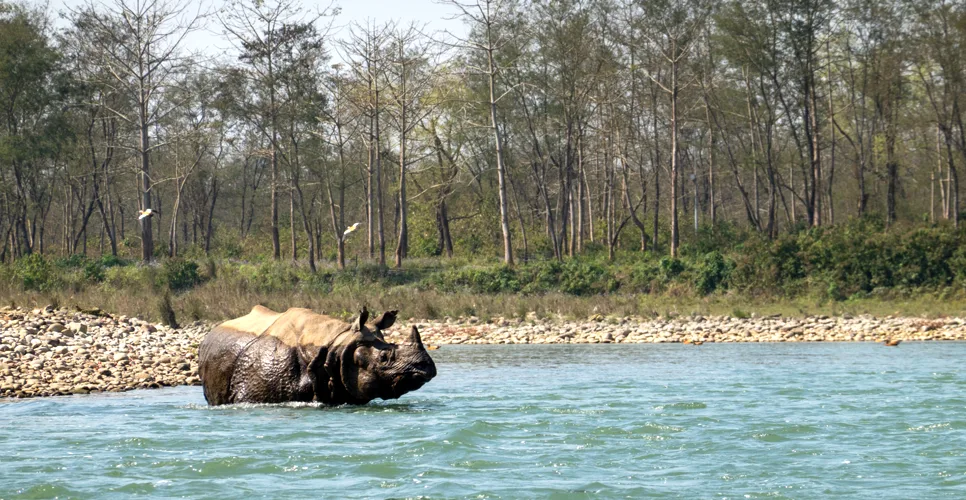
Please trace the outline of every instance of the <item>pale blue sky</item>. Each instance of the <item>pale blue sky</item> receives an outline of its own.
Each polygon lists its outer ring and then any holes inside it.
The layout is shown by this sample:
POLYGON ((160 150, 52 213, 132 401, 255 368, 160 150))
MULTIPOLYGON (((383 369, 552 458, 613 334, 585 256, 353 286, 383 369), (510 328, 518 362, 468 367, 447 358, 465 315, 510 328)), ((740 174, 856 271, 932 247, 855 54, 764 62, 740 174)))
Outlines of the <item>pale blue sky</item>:
MULTIPOLYGON (((332 5, 340 7, 341 11, 335 18, 334 24, 335 28, 346 27, 353 22, 365 23, 367 20, 379 23, 395 21, 405 25, 414 22, 421 26, 425 25, 425 30, 430 33, 445 30, 461 35, 466 31, 461 20, 451 19, 456 11, 454 7, 431 0, 336 0, 332 5)), ((211 19, 206 29, 192 34, 187 44, 190 50, 203 52, 216 57, 230 50, 230 45, 221 34, 221 29, 216 19, 211 19)), ((87 3, 87 0, 49 0, 49 8, 55 13, 87 3)), ((308 10, 320 9, 330 5, 329 0, 303 0, 303 6, 308 10)), ((217 8, 224 4, 224 0, 209 0, 210 5, 217 8)), ((45 0, 27 0, 36 5, 44 5, 45 0)), ((94 0, 110 5, 114 0, 94 0)), ((333 35, 340 36, 338 30, 333 35)))

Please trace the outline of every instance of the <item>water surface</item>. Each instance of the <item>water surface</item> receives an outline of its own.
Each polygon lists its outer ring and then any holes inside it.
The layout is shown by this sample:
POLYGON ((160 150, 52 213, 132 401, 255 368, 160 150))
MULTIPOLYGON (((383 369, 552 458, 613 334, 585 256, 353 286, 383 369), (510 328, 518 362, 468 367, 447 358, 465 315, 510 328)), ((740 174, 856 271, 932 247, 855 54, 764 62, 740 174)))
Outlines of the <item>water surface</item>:
POLYGON ((904 343, 896 349, 867 343, 525 346, 445 346, 434 354, 440 375, 422 389, 399 400, 374 402, 366 406, 330 408, 308 405, 206 407, 199 386, 17 401, 0 399, 0 498, 123 498, 135 495, 201 498, 365 497, 370 498, 630 498, 653 497, 710 498, 966 498, 966 343, 904 343))

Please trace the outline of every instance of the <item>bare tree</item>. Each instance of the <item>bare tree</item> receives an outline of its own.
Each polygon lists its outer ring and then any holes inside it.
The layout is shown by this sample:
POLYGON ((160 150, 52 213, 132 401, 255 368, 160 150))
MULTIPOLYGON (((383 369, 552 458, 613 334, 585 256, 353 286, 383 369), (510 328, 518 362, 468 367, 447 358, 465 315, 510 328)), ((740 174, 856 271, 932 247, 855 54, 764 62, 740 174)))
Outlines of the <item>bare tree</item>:
POLYGON ((271 233, 274 260, 280 259, 280 249, 278 217, 278 201, 280 178, 279 161, 283 151, 280 117, 285 107, 290 104, 289 96, 283 89, 290 74, 301 71, 302 59, 292 56, 308 32, 313 30, 315 22, 326 12, 310 13, 302 10, 294 1, 286 0, 271 1, 255 0, 238 0, 230 4, 229 8, 220 15, 223 28, 240 53, 239 59, 242 63, 239 71, 247 87, 240 89, 240 94, 235 96, 242 115, 269 141, 271 166, 271 233))
POLYGON ((345 268, 345 232, 346 226, 345 201, 347 182, 347 152, 351 138, 352 117, 350 113, 347 78, 341 73, 342 63, 333 66, 334 73, 329 76, 327 83, 331 103, 325 110, 325 127, 319 133, 327 143, 335 147, 337 168, 323 168, 322 176, 326 191, 332 228, 337 248, 337 264, 340 270, 345 268))
POLYGON ((456 45, 464 49, 479 52, 485 57, 484 66, 469 68, 486 76, 489 91, 488 102, 490 121, 494 139, 497 170, 501 227, 504 251, 504 264, 514 265, 509 219, 509 212, 507 190, 507 174, 504 159, 504 149, 502 133, 498 120, 497 105, 501 96, 497 95, 496 82, 500 69, 495 60, 495 54, 509 42, 513 34, 501 29, 501 25, 507 17, 509 4, 509 0, 478 0, 474 2, 463 2, 459 0, 448 0, 447 3, 459 9, 461 18, 470 25, 475 35, 468 38, 458 38, 456 45))
POLYGON ((644 7, 644 13, 655 20, 653 29, 641 30, 641 34, 660 57, 662 64, 668 66, 669 81, 663 82, 655 76, 649 75, 651 81, 668 95, 670 102, 670 122, 671 160, 670 176, 671 244, 670 253, 672 257, 676 257, 679 244, 678 196, 679 186, 679 108, 679 95, 682 89, 690 82, 681 80, 681 70, 686 60, 691 56, 698 41, 709 12, 709 6, 702 0, 668 0, 656 2, 649 2, 644 7))
POLYGON ((390 99, 393 105, 390 109, 390 116, 393 120, 398 134, 399 175, 398 179, 399 227, 395 257, 395 267, 401 267, 403 261, 408 255, 409 238, 408 223, 407 170, 415 160, 409 154, 408 144, 413 131, 433 111, 433 103, 427 96, 435 89, 437 76, 432 46, 415 25, 410 25, 408 28, 396 31, 393 36, 392 46, 392 54, 388 60, 387 83, 390 99))
MULTIPOLYGON (((91 38, 99 50, 100 64, 106 69, 109 80, 103 83, 125 95, 134 108, 110 107, 109 111, 123 121, 137 127, 137 143, 131 147, 137 154, 139 166, 139 189, 142 211, 152 211, 152 175, 150 165, 151 153, 167 144, 159 141, 152 144, 152 127, 169 114, 179 108, 179 104, 171 99, 170 87, 178 76, 188 71, 192 62, 180 50, 187 35, 197 29, 202 17, 200 10, 192 10, 190 2, 175 0, 115 0, 109 4, 88 4, 83 11, 76 11, 75 15, 83 18, 86 26, 98 35, 91 38)), ((146 262, 153 258, 154 242, 151 216, 141 218, 142 260, 146 262)))
POLYGON ((388 56, 386 49, 394 26, 390 24, 377 25, 373 23, 362 25, 356 24, 351 27, 348 40, 342 45, 345 59, 354 74, 356 81, 364 88, 357 92, 352 102, 366 116, 368 124, 367 133, 364 137, 368 151, 366 174, 367 185, 366 202, 368 245, 369 259, 375 256, 375 239, 378 238, 379 253, 378 260, 380 266, 386 266, 385 249, 385 238, 383 208, 382 169, 382 143, 380 122, 383 102, 385 62, 388 56))

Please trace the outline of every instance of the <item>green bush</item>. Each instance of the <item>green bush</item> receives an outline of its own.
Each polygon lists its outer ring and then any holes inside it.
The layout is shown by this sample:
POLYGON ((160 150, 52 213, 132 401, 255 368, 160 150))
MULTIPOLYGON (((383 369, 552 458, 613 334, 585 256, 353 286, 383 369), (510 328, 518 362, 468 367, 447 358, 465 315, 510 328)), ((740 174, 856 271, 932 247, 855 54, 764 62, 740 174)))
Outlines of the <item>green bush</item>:
POLYGON ((679 259, 668 257, 663 257, 659 262, 659 278, 666 283, 671 281, 683 272, 685 269, 683 262, 679 259))
POLYGON ((291 290, 299 286, 302 279, 299 269, 289 263, 275 262, 270 262, 262 264, 246 264, 239 267, 238 271, 246 285, 252 289, 265 292, 280 290, 291 290))
POLYGON ((582 259, 570 259, 563 262, 553 261, 531 264, 537 270, 528 286, 531 290, 538 288, 541 292, 558 291, 572 295, 593 295, 615 291, 618 287, 618 282, 609 268, 594 262, 588 262, 582 259))
POLYGON ((507 268, 498 263, 499 240, 481 229, 493 221, 484 217, 454 221, 454 234, 460 234, 456 259, 418 258, 435 252, 434 219, 425 215, 413 219, 413 255, 400 270, 349 257, 349 269, 336 271, 331 262, 319 262, 319 272, 312 273, 303 265, 272 261, 268 240, 231 238, 227 231, 216 238, 215 255, 235 254, 249 259, 243 263, 229 258, 208 259, 198 247, 184 246, 185 254, 197 254, 199 258, 160 259, 158 265, 136 265, 112 255, 90 258, 80 255, 59 258, 30 255, 0 267, 0 279, 5 285, 40 291, 59 289, 73 291, 95 286, 116 290, 149 288, 182 292, 208 280, 237 289, 264 292, 290 292, 370 294, 372 289, 404 286, 483 294, 517 293, 530 294, 558 293, 582 296, 615 292, 709 295, 725 289, 755 295, 792 297, 810 294, 820 300, 899 297, 915 293, 966 288, 966 229, 958 230, 946 225, 886 228, 878 218, 857 220, 813 229, 802 224, 774 239, 733 225, 719 224, 715 229, 703 228, 682 247, 679 258, 638 251, 636 235, 611 259, 602 243, 587 243, 578 257, 555 260, 548 238, 535 232, 529 242, 529 261, 507 268), (481 248, 490 258, 468 256, 468 247, 481 248))
POLYGON ((523 275, 520 280, 522 282, 521 291, 528 294, 537 294, 555 290, 559 287, 563 270, 563 265, 560 261, 551 258, 551 260, 539 261, 531 262, 520 268, 523 275))
POLYGON ((106 254, 101 257, 99 261, 100 265, 105 268, 109 268, 117 266, 127 265, 129 263, 112 254, 106 254))
POLYGON ((26 256, 18 260, 16 264, 16 275, 21 281, 24 288, 28 290, 46 291, 55 288, 57 284, 57 280, 53 269, 49 262, 43 255, 34 253, 26 256))
POLYGON ((62 258, 55 260, 55 266, 62 269, 77 269, 85 267, 91 260, 86 255, 80 254, 75 254, 68 257, 62 258))
POLYGON ((85 281, 96 283, 104 282, 105 278, 105 270, 103 265, 98 261, 90 261, 83 267, 83 276, 85 281))
POLYGON ((214 259, 209 257, 205 259, 205 266, 204 279, 207 281, 214 280, 217 276, 217 265, 214 259))
POLYGON ((623 287, 628 291, 650 293, 656 292, 659 285, 664 285, 660 281, 660 268, 656 260, 644 258, 633 264, 629 268, 627 279, 624 283, 623 287))
POLYGON ((159 270, 151 266, 131 265, 129 266, 118 266, 105 268, 104 273, 104 282, 108 287, 116 290, 133 289, 138 289, 157 286, 156 279, 159 270))
POLYGON ((451 269, 435 274, 431 280, 445 291, 466 291, 474 293, 494 294, 499 293, 515 293, 521 291, 520 282, 516 272, 512 267, 502 266, 451 269))
POLYGON ((563 262, 553 260, 537 262, 514 268, 499 265, 488 267, 453 268, 434 275, 433 279, 437 285, 446 290, 457 290, 488 294, 505 293, 516 293, 535 294, 555 291, 575 295, 587 295, 611 292, 617 290, 618 282, 609 268, 599 264, 587 262, 577 259, 573 259, 563 262))
POLYGON ((201 283, 201 278, 198 271, 199 267, 197 263, 193 261, 176 258, 166 260, 163 264, 160 272, 157 276, 157 284, 159 288, 175 291, 181 291, 189 289, 201 283))
POLYGON ((221 254, 226 258, 232 259, 236 259, 241 258, 243 254, 243 250, 241 245, 236 241, 232 239, 226 239, 220 246, 221 250, 221 254))
POLYGON ((707 295, 720 288, 725 288, 733 268, 734 264, 726 260, 724 256, 718 251, 714 251, 704 255, 701 259, 697 268, 696 286, 700 293, 707 295))
POLYGON ((599 264, 583 262, 577 259, 567 260, 563 265, 558 288, 565 293, 578 296, 599 294, 611 292, 617 290, 619 284, 610 269, 599 264))

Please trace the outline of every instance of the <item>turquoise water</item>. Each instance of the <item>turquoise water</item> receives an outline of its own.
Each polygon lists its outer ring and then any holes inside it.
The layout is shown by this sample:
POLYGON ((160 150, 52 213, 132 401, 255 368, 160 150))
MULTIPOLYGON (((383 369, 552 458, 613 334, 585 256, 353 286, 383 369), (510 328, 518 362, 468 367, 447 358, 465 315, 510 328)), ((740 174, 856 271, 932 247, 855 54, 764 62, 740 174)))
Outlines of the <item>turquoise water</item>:
POLYGON ((966 498, 966 343, 905 343, 896 349, 874 344, 771 344, 512 346, 446 346, 433 353, 440 375, 422 389, 399 400, 360 407, 325 408, 309 405, 205 407, 200 386, 18 401, 0 401, 0 498, 120 498, 135 495, 200 498, 405 498, 613 498, 668 497, 695 498, 966 498))

